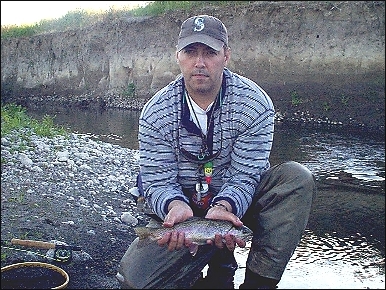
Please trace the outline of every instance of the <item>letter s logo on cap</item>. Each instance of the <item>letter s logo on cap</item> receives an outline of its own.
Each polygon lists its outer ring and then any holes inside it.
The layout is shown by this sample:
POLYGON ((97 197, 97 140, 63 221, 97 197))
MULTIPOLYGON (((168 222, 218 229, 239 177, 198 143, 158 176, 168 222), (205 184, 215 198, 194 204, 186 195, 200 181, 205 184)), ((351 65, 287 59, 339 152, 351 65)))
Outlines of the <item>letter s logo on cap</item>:
POLYGON ((194 20, 194 25, 195 25, 193 30, 198 32, 203 30, 205 26, 204 23, 204 19, 200 17, 199 17, 194 20))

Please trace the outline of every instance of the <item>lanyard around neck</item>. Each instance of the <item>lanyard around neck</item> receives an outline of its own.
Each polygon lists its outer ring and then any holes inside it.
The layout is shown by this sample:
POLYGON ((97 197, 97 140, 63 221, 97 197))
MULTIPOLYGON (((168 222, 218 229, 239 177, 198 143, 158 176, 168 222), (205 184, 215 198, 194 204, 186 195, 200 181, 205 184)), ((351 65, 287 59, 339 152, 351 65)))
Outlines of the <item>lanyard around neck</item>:
MULTIPOLYGON (((189 95, 186 89, 184 91, 184 97, 187 101, 187 103, 190 113, 191 116, 194 117, 196 122, 193 121, 199 129, 201 138, 202 139, 202 143, 200 151, 198 155, 198 159, 203 160, 207 157, 211 155, 211 150, 209 150, 208 145, 210 140, 209 139, 210 135, 213 139, 213 134, 209 134, 211 133, 209 131, 213 122, 214 118, 215 111, 218 101, 221 97, 222 92, 222 88, 220 88, 220 91, 211 105, 211 108, 209 109, 210 115, 208 119, 207 117, 207 121, 205 130, 201 127, 199 119, 195 111, 194 107, 192 103, 193 101, 191 97, 189 95)), ((210 148, 212 148, 212 145, 209 145, 210 148)), ((213 129, 214 127, 214 123, 212 127, 213 129)))
POLYGON ((209 128, 208 117, 208 112, 214 112, 210 110, 213 106, 214 102, 211 103, 206 110, 204 110, 200 107, 198 105, 190 96, 186 90, 185 92, 185 96, 189 110, 191 118, 195 124, 201 131, 206 136, 209 128))

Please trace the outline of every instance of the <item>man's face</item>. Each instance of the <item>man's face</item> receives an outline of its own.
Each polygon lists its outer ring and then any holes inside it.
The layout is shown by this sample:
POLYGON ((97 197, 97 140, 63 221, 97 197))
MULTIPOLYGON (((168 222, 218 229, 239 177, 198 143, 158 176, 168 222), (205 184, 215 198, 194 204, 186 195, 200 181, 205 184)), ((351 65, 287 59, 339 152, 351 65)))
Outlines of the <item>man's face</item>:
POLYGON ((177 60, 184 78, 186 87, 193 92, 201 94, 216 94, 222 82, 222 75, 224 67, 227 65, 230 55, 230 50, 227 48, 217 51, 204 44, 198 43, 194 43, 184 48, 176 54, 177 60))

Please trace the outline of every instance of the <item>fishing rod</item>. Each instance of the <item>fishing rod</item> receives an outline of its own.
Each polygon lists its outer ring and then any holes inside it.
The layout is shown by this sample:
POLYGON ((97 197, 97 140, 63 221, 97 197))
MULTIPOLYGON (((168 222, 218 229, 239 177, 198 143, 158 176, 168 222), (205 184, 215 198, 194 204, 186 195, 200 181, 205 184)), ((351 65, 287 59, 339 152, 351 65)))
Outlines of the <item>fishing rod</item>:
MULTIPOLYGON (((26 240, 13 238, 10 243, 13 245, 17 245, 27 247, 32 247, 42 249, 54 250, 53 258, 46 255, 42 255, 38 253, 34 252, 35 254, 63 263, 69 263, 72 258, 72 251, 81 251, 81 248, 78 246, 65 245, 49 242, 30 240, 26 240)), ((20 249, 5 246, 1 245, 4 247, 9 249, 23 251, 28 251, 20 249)))

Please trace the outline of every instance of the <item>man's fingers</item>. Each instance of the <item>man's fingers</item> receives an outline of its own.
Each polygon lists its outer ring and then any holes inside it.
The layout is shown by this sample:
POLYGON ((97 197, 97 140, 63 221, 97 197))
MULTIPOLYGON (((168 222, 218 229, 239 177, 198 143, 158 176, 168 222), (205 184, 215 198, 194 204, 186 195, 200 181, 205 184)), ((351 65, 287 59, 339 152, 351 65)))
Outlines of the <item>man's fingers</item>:
POLYGON ((237 245, 242 248, 244 248, 246 246, 246 242, 244 240, 236 238, 235 240, 237 245))
POLYGON ((175 249, 177 250, 181 249, 184 245, 185 241, 185 233, 183 232, 181 233, 179 233, 178 236, 177 244, 175 249))
POLYGON ((173 251, 176 247, 178 242, 178 232, 173 231, 171 234, 168 246, 169 251, 173 251))
POLYGON ((217 234, 215 236, 215 246, 219 248, 223 248, 224 246, 223 239, 221 235, 217 234))
POLYGON ((162 246, 168 243, 169 242, 171 233, 167 233, 163 235, 162 238, 157 241, 157 243, 161 246, 162 246))
POLYGON ((233 252, 235 248, 236 238, 232 235, 226 235, 225 238, 225 243, 227 248, 232 252, 233 252))

